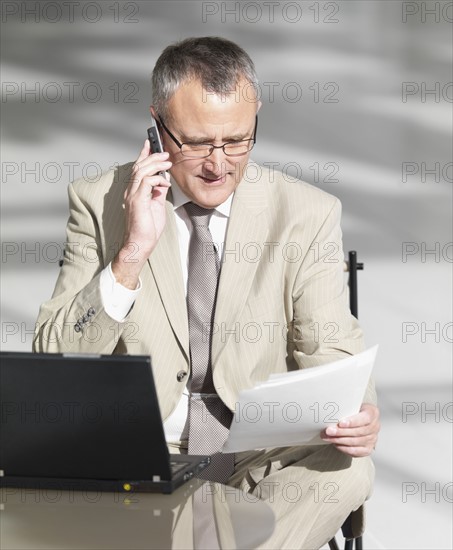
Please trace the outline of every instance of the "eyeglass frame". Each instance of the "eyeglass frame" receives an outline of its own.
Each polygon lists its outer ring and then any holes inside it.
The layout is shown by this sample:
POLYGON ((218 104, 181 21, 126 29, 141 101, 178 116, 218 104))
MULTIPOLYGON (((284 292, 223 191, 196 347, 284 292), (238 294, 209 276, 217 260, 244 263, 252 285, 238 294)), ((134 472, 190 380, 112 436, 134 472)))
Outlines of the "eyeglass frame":
POLYGON ((208 143, 201 143, 198 145, 205 145, 210 147, 211 149, 208 155, 204 156, 192 157, 184 154, 181 149, 183 145, 196 145, 190 142, 185 142, 181 143, 170 131, 166 126, 163 121, 161 117, 157 117, 158 124, 161 124, 164 129, 169 136, 173 141, 179 148, 182 155, 188 158, 207 158, 213 153, 214 149, 223 149, 223 153, 227 156, 232 157, 237 157, 242 156, 251 151, 256 143, 256 139, 258 120, 258 115, 256 115, 255 120, 255 125, 253 134, 252 138, 236 141, 238 142, 230 141, 218 146, 208 143), (233 154, 229 154, 225 151, 224 147, 229 144, 238 143, 244 142, 245 141, 253 141, 252 147, 243 153, 233 154))

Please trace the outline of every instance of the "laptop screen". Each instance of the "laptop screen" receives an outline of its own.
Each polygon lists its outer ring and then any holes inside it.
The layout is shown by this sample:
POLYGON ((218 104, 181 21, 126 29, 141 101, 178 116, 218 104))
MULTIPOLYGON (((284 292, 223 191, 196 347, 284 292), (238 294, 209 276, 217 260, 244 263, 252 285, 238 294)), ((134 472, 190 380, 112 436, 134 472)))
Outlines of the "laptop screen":
POLYGON ((170 480, 169 458, 152 373, 150 358, 146 356, 98 356, 1 352, 0 361, 0 468, 5 476, 19 476, 108 480, 113 479, 152 480, 154 475, 170 480))

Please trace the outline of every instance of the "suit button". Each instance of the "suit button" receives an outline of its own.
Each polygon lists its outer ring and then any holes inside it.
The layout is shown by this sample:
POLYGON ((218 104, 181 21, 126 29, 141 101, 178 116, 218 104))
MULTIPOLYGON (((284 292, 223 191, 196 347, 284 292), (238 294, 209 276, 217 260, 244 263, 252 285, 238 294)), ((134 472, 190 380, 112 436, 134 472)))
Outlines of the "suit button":
POLYGON ((89 315, 87 316, 92 316, 96 314, 94 313, 96 313, 94 308, 92 307, 91 306, 88 310, 87 314, 89 315))
POLYGON ((90 319, 90 315, 89 317, 86 313, 86 315, 83 315, 83 317, 81 319, 82 324, 86 324, 90 319))
POLYGON ((80 332, 82 328, 80 324, 78 323, 80 322, 77 322, 74 327, 74 329, 76 332, 80 332))
POLYGON ((187 372, 182 370, 177 373, 177 381, 179 382, 183 381, 183 379, 187 376, 187 372))

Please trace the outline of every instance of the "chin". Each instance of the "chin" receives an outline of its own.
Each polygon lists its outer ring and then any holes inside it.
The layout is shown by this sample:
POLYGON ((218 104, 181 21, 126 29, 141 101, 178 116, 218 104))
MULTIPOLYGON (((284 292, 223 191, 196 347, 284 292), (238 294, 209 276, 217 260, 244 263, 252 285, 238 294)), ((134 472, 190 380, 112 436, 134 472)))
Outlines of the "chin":
POLYGON ((218 206, 228 199, 233 190, 228 191, 224 189, 220 190, 214 190, 214 189, 207 192, 201 193, 194 196, 194 202, 205 208, 214 208, 218 206))

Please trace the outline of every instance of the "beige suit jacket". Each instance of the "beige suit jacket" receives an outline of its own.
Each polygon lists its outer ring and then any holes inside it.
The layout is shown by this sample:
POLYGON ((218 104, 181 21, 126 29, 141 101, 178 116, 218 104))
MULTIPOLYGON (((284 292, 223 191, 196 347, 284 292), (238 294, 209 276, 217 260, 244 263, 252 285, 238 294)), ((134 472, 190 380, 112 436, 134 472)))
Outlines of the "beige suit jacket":
MULTIPOLYGON (((213 375, 216 391, 229 408, 234 411, 239 391, 267 378, 272 373, 319 365, 363 350, 362 333, 348 306, 348 293, 344 275, 340 224, 341 205, 338 199, 312 186, 250 162, 244 178, 234 194, 221 267, 212 346, 213 375)), ((34 342, 34 350, 44 352, 75 352, 135 354, 150 354, 163 419, 167 418, 176 407, 190 372, 188 322, 176 226, 170 193, 167 202, 167 223, 161 238, 141 274, 142 290, 124 322, 115 322, 103 309, 99 283, 100 273, 114 257, 122 243, 124 227, 123 193, 130 177, 131 163, 106 173, 97 183, 80 180, 69 186, 70 211, 64 264, 60 272, 52 299, 41 306, 34 342)), ((363 401, 376 403, 374 388, 371 381, 363 401)), ((135 259, 131 250, 130 261, 135 259)))

